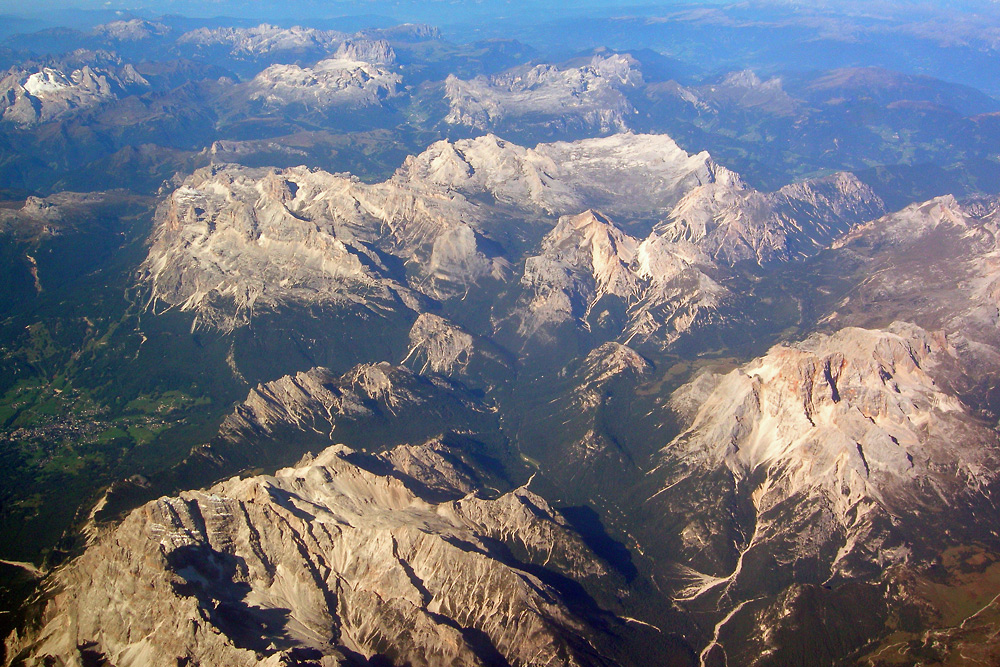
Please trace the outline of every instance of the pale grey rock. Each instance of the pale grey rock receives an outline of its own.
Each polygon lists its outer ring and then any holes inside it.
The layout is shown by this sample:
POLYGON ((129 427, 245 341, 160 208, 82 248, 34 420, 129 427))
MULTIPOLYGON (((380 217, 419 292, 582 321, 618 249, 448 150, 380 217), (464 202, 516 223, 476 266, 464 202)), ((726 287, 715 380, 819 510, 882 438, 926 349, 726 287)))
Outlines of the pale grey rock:
POLYGON ((499 539, 539 564, 545 563, 581 577, 603 574, 604 568, 546 502, 523 487, 493 500, 470 496, 437 504, 423 499, 397 478, 375 474, 351 462, 357 455, 341 445, 270 476, 231 479, 208 489, 159 499, 138 508, 52 577, 36 627, 8 642, 32 664, 80 665, 82 648, 122 667, 178 664, 278 665, 298 654, 326 666, 341 664, 344 649, 368 658, 379 654, 401 665, 481 665, 490 660, 470 637, 476 632, 513 665, 577 665, 601 663, 593 653, 580 653, 594 632, 560 603, 558 594, 515 563, 498 559, 490 542, 499 539))
POLYGON ((355 36, 362 39, 375 40, 383 39, 393 41, 412 42, 431 41, 441 39, 441 30, 436 26, 420 23, 404 23, 392 27, 362 30, 355 36))
POLYGON ((170 33, 170 28, 162 23, 140 19, 130 19, 110 22, 96 26, 92 31, 95 36, 106 40, 122 42, 137 42, 147 40, 156 37, 161 37, 170 33))
MULTIPOLYGON (((726 375, 703 374, 671 395, 671 404, 687 423, 686 430, 662 450, 663 489, 712 470, 726 469, 738 485, 752 482, 757 529, 756 545, 766 539, 794 539, 797 558, 815 557, 828 543, 843 540, 841 553, 828 565, 834 572, 855 546, 872 549, 869 531, 877 517, 952 505, 957 491, 983 488, 996 477, 997 435, 977 419, 960 399, 935 381, 935 374, 947 368, 955 352, 944 335, 899 322, 886 331, 847 328, 830 335, 817 334, 799 344, 774 346, 766 355, 726 375), (785 518, 784 523, 767 519, 769 512, 793 501, 800 525, 785 518), (808 539, 787 533, 819 522, 818 533, 807 529, 808 539)), ((883 565, 906 557, 905 549, 882 553, 883 565)))
POLYGON ((396 55, 390 44, 385 39, 360 39, 352 38, 341 43, 333 57, 337 59, 370 63, 380 65, 393 65, 396 60, 396 55))
POLYGON ((836 242, 831 256, 856 267, 863 277, 857 289, 837 303, 825 321, 843 321, 862 326, 882 326, 885 319, 905 317, 923 326, 944 328, 955 338, 961 337, 964 363, 973 377, 982 378, 999 368, 1000 329, 1000 204, 995 197, 962 204, 948 195, 910 206, 855 228, 836 242))
POLYGON ((228 330, 249 323, 255 308, 272 308, 288 303, 378 304, 382 308, 400 300, 408 308, 420 310, 418 292, 436 299, 462 295, 476 282, 485 278, 506 279, 511 269, 506 258, 485 256, 476 237, 508 226, 509 207, 517 207, 527 219, 580 209, 582 201, 619 202, 619 208, 652 218, 669 211, 690 187, 735 177, 704 154, 690 155, 662 135, 616 135, 609 138, 544 144, 530 150, 489 136, 456 142, 438 141, 421 154, 407 159, 389 181, 368 185, 355 178, 302 168, 271 170, 218 165, 195 172, 160 205, 148 257, 142 266, 142 280, 151 287, 153 302, 199 313, 201 323, 228 330), (375 249, 401 257, 414 271, 415 279, 407 286, 390 279, 375 249))
POLYGON ((102 63, 93 65, 86 64, 74 69, 42 66, 30 71, 13 66, 0 81, 0 116, 4 120, 25 127, 70 116, 78 112, 119 98, 130 93, 149 88, 149 84, 130 63, 117 66, 102 63))
POLYGON ((643 84, 637 61, 627 55, 607 55, 597 54, 586 64, 578 67, 549 65, 523 66, 490 77, 480 76, 467 82, 450 74, 444 85, 450 109, 445 122, 463 125, 479 130, 492 130, 505 124, 533 123, 542 122, 564 128, 597 130, 605 133, 629 130, 629 117, 637 112, 622 91, 635 88, 643 84))
MULTIPOLYGON (((340 55, 333 58, 322 60, 310 67, 285 64, 278 64, 268 67, 245 84, 238 86, 235 96, 262 103, 267 108, 280 108, 295 104, 300 104, 311 110, 354 109, 379 105, 386 99, 396 96, 402 80, 399 75, 378 64, 340 55)), ((360 50, 357 46, 349 51, 360 50)))
POLYGON ((129 196, 120 191, 83 193, 71 192, 58 192, 45 197, 28 196, 20 208, 0 208, 0 235, 9 235, 21 240, 28 240, 35 242, 72 232, 102 216, 101 208, 129 200, 129 196))
POLYGON ((467 193, 487 193, 499 202, 523 208, 534 207, 549 214, 559 215, 576 214, 589 208, 597 208, 610 215, 658 219, 667 215, 686 193, 700 185, 737 180, 737 176, 714 162, 707 152, 688 154, 666 135, 624 133, 601 138, 539 144, 534 148, 525 148, 491 135, 468 140, 436 142, 421 154, 407 159, 395 178, 431 184, 467 193))
POLYGON ((760 264, 811 256, 856 225, 884 215, 884 203, 852 174, 842 172, 831 176, 788 185, 775 192, 765 193, 749 188, 737 179, 707 184, 693 189, 680 201, 664 222, 657 226, 656 232, 669 241, 690 241, 716 262, 729 265, 748 260, 760 264))
POLYGON ((716 313, 732 294, 712 276, 717 268, 707 254, 696 245, 686 240, 670 241, 654 232, 638 246, 632 268, 645 285, 642 297, 631 311, 626 341, 634 339, 641 341, 660 339, 662 343, 669 344, 696 326, 702 319, 716 313))
POLYGON ((437 396, 427 390, 441 389, 430 379, 424 384, 407 368, 382 362, 377 364, 360 364, 341 377, 324 368, 316 368, 257 385, 219 428, 222 438, 235 442, 246 440, 253 441, 263 435, 272 435, 277 428, 292 426, 306 431, 323 432, 332 431, 340 420, 359 420, 372 416, 373 410, 381 408, 390 411, 403 405, 410 407, 426 405, 437 396))
POLYGON ((688 241, 667 242, 655 233, 643 242, 625 233, 602 215, 589 211, 576 216, 564 216, 542 242, 539 254, 527 257, 521 283, 524 293, 514 313, 522 336, 552 339, 554 326, 574 320, 589 328, 592 314, 606 296, 620 299, 628 308, 628 320, 622 334, 625 340, 656 338, 668 344, 690 329, 699 317, 718 308, 726 296, 726 290, 703 272, 712 266, 707 256, 688 241))
POLYGON ((229 329, 249 323, 256 307, 274 308, 287 302, 357 304, 391 304, 407 290, 389 278, 377 255, 363 242, 374 239, 376 222, 343 200, 357 201, 350 197, 353 181, 300 168, 282 171, 233 167, 209 167, 195 173, 160 206, 149 255, 141 268, 152 289, 152 299, 195 312, 210 326, 229 329), (327 205, 338 193, 344 203, 341 207, 327 205))
POLYGON ((588 354, 583 362, 581 387, 587 388, 598 389, 611 379, 627 374, 639 378, 646 376, 654 370, 652 364, 635 350, 625 345, 613 342, 603 344, 588 354))
POLYGON ((671 82, 672 86, 658 86, 656 90, 668 93, 704 112, 715 113, 722 109, 735 107, 740 109, 766 113, 779 116, 792 116, 803 106, 803 102, 791 96, 784 90, 782 79, 776 76, 763 81, 755 72, 748 70, 730 72, 718 83, 692 87, 687 87, 671 82))
POLYGON ((441 439, 435 439, 419 445, 399 445, 377 456, 386 461, 399 473, 431 490, 447 495, 463 497, 480 491, 484 491, 480 476, 462 460, 454 456, 450 447, 443 443, 441 439))
POLYGON ((896 323, 884 331, 849 327, 832 334, 815 334, 801 343, 777 345, 763 356, 729 373, 704 372, 672 394, 669 400, 684 430, 661 451, 658 466, 649 473, 657 488, 645 502, 649 512, 662 513, 660 538, 671 545, 657 565, 674 588, 673 600, 690 610, 712 609, 714 628, 700 652, 704 665, 736 627, 753 634, 752 652, 773 651, 780 647, 779 635, 792 627, 787 608, 800 586, 829 584, 835 591, 843 583, 891 587, 902 568, 924 568, 923 554, 939 552, 942 526, 951 521, 970 521, 967 508, 996 481, 1000 450, 999 435, 955 394, 951 383, 956 351, 945 334, 929 332, 912 324, 896 323), (767 563, 767 577, 760 577, 762 563, 767 563))
POLYGON ((225 27, 213 29, 201 28, 185 33, 178 38, 178 44, 205 48, 219 46, 227 47, 234 57, 259 57, 277 53, 318 51, 327 53, 334 52, 347 35, 337 31, 325 30, 296 26, 287 29, 267 24, 263 24, 250 28, 235 28, 225 27))
POLYGON ((574 216, 564 216, 543 241, 539 255, 527 258, 521 284, 528 296, 520 328, 520 334, 530 337, 543 328, 576 318, 586 321, 593 306, 604 296, 614 295, 628 302, 638 299, 640 288, 638 276, 630 269, 638 243, 637 239, 627 235, 602 216, 591 211, 574 216))
POLYGON ((213 142, 211 146, 203 150, 202 154, 210 157, 213 163, 227 163, 237 161, 238 158, 261 153, 273 153, 302 158, 308 158, 309 150, 285 143, 263 139, 239 141, 231 140, 220 140, 213 142))

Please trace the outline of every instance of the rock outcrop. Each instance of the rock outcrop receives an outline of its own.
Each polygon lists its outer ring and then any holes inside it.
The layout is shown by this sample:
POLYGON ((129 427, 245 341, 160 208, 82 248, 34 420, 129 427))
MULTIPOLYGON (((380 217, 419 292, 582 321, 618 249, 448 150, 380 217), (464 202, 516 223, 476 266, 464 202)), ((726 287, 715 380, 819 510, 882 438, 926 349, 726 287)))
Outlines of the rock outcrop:
MULTIPOLYGON (((940 327, 969 341, 962 347, 982 365, 980 371, 997 368, 998 359, 996 349, 1000 342, 997 332, 1000 319, 1000 202, 993 198, 961 204, 949 195, 913 205, 860 226, 837 241, 831 255, 863 277, 856 292, 834 304, 834 311, 827 317, 866 326, 881 326, 886 319, 906 317, 926 327, 940 327)), ((971 371, 977 364, 966 364, 971 371)))
MULTIPOLYGON (((728 373, 704 372, 672 394, 670 402, 684 429, 661 451, 659 466, 649 473, 659 488, 646 500, 646 508, 662 522, 659 537, 674 563, 663 570, 676 584, 675 600, 691 609, 716 609, 714 638, 701 653, 705 659, 734 628, 753 624, 757 636, 744 655, 776 650, 785 622, 809 602, 796 598, 801 587, 863 582, 884 587, 905 567, 921 568, 927 553, 938 553, 940 532, 947 525, 968 536, 983 530, 991 513, 966 512, 995 483, 1000 444, 996 431, 948 388, 956 351, 943 334, 928 332, 912 324, 896 323, 887 330, 848 328, 831 335, 817 334, 800 343, 775 346, 764 356, 728 373)), ((891 598, 889 605, 905 605, 907 600, 891 598)))
POLYGON ((92 31, 92 35, 105 40, 119 42, 138 42, 168 35, 172 30, 163 23, 135 18, 134 19, 114 21, 94 27, 92 31))
POLYGON ((788 185, 775 192, 764 193, 745 186, 737 180, 708 184, 692 189, 655 231, 669 241, 691 241, 716 262, 729 265, 748 260, 760 264, 814 255, 856 224, 869 221, 884 214, 884 204, 870 188, 849 173, 839 173, 832 176, 788 185))
MULTIPOLYGON (((297 103, 310 110, 353 109, 378 105, 385 99, 395 96, 402 81, 400 76, 374 61, 367 61, 339 54, 333 58, 322 60, 310 67, 285 64, 271 65, 240 88, 237 94, 251 102, 257 102, 269 109, 283 108, 297 103)), ((357 52, 360 48, 356 46, 349 52, 357 52)))
POLYGON ((300 168, 273 170, 221 165, 198 170, 160 206, 149 255, 143 266, 143 280, 151 286, 153 300, 197 312, 204 322, 227 330, 248 323, 255 308, 272 308, 285 303, 353 303, 385 308, 399 302, 419 310, 418 291, 434 299, 465 293, 477 280, 509 276, 510 259, 480 249, 482 237, 504 244, 511 236, 510 211, 513 206, 534 230, 547 216, 586 209, 586 202, 619 203, 614 209, 652 218, 671 208, 693 186, 732 176, 705 154, 688 155, 666 136, 618 135, 609 138, 540 145, 530 150, 490 136, 456 142, 438 141, 421 154, 407 159, 391 179, 370 186, 353 177, 300 168), (381 253, 392 254, 413 269, 410 278, 391 272, 381 253))
POLYGON ((320 52, 331 53, 335 51, 347 35, 338 31, 326 30, 297 26, 285 28, 267 24, 262 24, 252 28, 199 28, 181 35, 177 41, 179 45, 203 49, 223 47, 233 56, 239 58, 255 58, 276 53, 301 53, 320 52))
POLYGON ((490 77, 480 76, 468 81, 450 75, 445 83, 446 95, 451 108, 445 122, 463 125, 482 131, 539 125, 564 131, 587 130, 606 133, 627 131, 631 117, 636 112, 624 92, 642 85, 642 80, 637 61, 627 55, 604 55, 598 54, 581 66, 562 66, 546 65, 524 66, 490 77))
POLYGON ((29 70, 13 66, 0 81, 0 118, 24 127, 68 117, 84 110, 148 88, 150 83, 139 74, 131 64, 126 63, 119 66, 101 63, 94 65, 86 64, 74 69, 46 66, 42 66, 29 70))
POLYGON ((448 467, 447 460, 428 451, 430 465, 416 464, 425 454, 413 448, 385 456, 383 463, 400 463, 382 473, 371 472, 375 462, 340 445, 271 476, 227 480, 209 489, 160 498, 132 512, 122 523, 99 538, 83 555, 53 574, 37 627, 10 647, 14 656, 64 666, 101 658, 117 665, 172 666, 181 663, 243 665, 307 664, 332 666, 380 657, 398 665, 488 665, 500 660, 511 665, 606 665, 592 645, 598 632, 564 606, 559 593, 531 572, 542 567, 581 578, 603 574, 604 566, 544 500, 524 487, 492 499, 464 493, 461 473, 448 467), (430 484, 452 490, 452 500, 430 503, 413 490, 430 484))

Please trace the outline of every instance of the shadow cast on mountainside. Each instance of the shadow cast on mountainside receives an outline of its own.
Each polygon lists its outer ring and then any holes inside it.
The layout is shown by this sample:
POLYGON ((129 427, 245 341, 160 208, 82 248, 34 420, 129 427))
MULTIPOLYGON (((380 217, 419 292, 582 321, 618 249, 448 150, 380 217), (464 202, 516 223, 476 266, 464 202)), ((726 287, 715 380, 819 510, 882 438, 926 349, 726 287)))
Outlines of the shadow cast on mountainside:
POLYGON ((295 643, 287 636, 286 627, 290 617, 290 610, 277 608, 265 609, 248 605, 245 599, 251 588, 249 584, 239 580, 247 568, 242 557, 216 551, 203 544, 184 545, 166 555, 171 569, 183 579, 183 583, 174 584, 175 591, 181 595, 195 597, 211 623, 230 639, 238 647, 260 652, 268 652, 292 647, 295 643))

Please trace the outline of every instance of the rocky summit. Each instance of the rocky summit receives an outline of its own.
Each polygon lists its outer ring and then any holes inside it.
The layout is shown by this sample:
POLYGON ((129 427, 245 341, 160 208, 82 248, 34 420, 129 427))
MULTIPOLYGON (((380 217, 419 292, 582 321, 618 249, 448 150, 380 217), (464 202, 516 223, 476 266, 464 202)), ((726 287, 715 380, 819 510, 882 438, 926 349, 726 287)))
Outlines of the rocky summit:
POLYGON ((1000 235, 999 12, 957 3, 881 3, 876 14, 798 3, 652 5, 483 3, 271 3, 110 7, 50 0, 44 10, 12 7, 0 22, 0 657, 2 667, 263 666, 891 667, 1000 664, 1000 235))

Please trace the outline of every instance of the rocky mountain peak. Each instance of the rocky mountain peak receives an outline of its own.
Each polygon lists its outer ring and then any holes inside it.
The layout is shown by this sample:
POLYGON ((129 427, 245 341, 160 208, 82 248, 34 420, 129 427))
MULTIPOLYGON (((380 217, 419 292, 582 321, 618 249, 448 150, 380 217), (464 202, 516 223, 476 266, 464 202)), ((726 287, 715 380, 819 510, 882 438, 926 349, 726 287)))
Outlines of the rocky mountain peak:
POLYGON ((519 120, 596 130, 605 133, 626 131, 629 127, 630 117, 637 112, 622 92, 643 83, 637 61, 627 55, 609 54, 595 54, 590 60, 578 66, 571 64, 559 66, 545 64, 521 66, 489 77, 482 75, 467 81, 450 74, 445 83, 445 91, 451 108, 445 122, 468 126, 480 130, 502 127, 519 120))
POLYGON ((311 67, 283 64, 272 65, 261 72, 250 81, 237 87, 231 97, 255 101, 272 108, 300 104, 314 110, 349 109, 380 105, 383 100, 395 96, 402 81, 401 77, 380 64, 391 54, 381 52, 378 46, 369 47, 364 44, 353 43, 344 53, 351 52, 354 56, 348 57, 339 55, 318 62, 311 67), (365 60, 365 49, 371 50, 372 60, 365 60))
POLYGON ((692 242, 717 262, 728 264, 749 260, 758 263, 791 259, 816 253, 855 224, 873 219, 884 213, 884 203, 852 174, 838 174, 786 186, 775 192, 763 193, 747 187, 737 180, 711 183, 692 189, 670 213, 667 220, 657 226, 656 232, 668 240, 692 242))
POLYGON ((229 48, 231 54, 238 57, 258 57, 277 52, 316 51, 328 53, 333 52, 345 37, 344 33, 298 26, 286 28, 264 23, 254 27, 246 28, 223 27, 212 29, 203 27, 185 33, 178 38, 178 44, 206 48, 221 46, 229 48))
POLYGON ((396 389, 396 385, 392 376, 399 373, 408 375, 409 371, 401 367, 394 367, 386 362, 375 364, 363 364, 355 368, 351 374, 351 382, 370 398, 383 402, 391 406, 399 401, 400 397, 396 389))
POLYGON ((373 40, 367 40, 349 39, 342 42, 335 52, 334 57, 336 59, 364 62, 382 65, 390 65, 395 63, 396 55, 390 44, 385 39, 373 40))
POLYGON ((73 55, 85 60, 74 68, 42 65, 32 71, 14 67, 0 81, 0 113, 3 119, 25 127, 70 116, 81 110, 99 105, 135 91, 149 88, 149 82, 137 72, 131 64, 123 64, 101 53, 79 52, 73 55))
POLYGON ((588 354, 583 363, 583 371, 587 384, 601 384, 614 377, 627 374, 637 377, 645 376, 653 370, 652 364, 640 354, 630 347, 616 342, 609 342, 603 344, 588 354))
MULTIPOLYGON (((401 468, 380 474, 369 471, 362 455, 337 444, 295 466, 268 476, 230 479, 207 490, 160 498, 136 510, 58 576, 59 582, 40 615, 37 628, 11 648, 42 660, 54 655, 66 660, 98 655, 117 664, 173 665, 186 661, 243 666, 288 664, 304 657, 327 667, 347 663, 346 654, 422 666, 487 664, 498 655, 511 665, 594 664, 591 643, 598 633, 562 605, 559 593, 530 573, 528 563, 548 563, 576 576, 603 572, 603 566, 556 512, 537 496, 521 489, 492 500, 472 497, 440 503, 425 500, 407 485, 417 450, 387 455, 384 462, 400 461, 401 468), (504 556, 492 545, 500 542, 526 555, 526 564, 504 556), (127 597, 128 607, 112 612, 111 599, 127 597), (483 599, 494 600, 505 612, 493 613, 483 599), (588 639, 579 643, 566 640, 573 636, 588 639)), ((437 475, 433 468, 419 466, 419 475, 437 475)))
MULTIPOLYGON (((843 509, 865 496, 889 503, 913 496, 921 479, 945 486, 989 478, 988 453, 961 443, 947 444, 955 434, 978 428, 960 400, 943 392, 930 373, 949 352, 945 338, 911 325, 895 324, 887 332, 848 328, 831 335, 816 335, 799 344, 776 346, 765 356, 727 375, 702 378, 678 390, 671 399, 682 414, 694 414, 689 429, 663 451, 666 458, 684 457, 685 465, 727 466, 737 478, 747 478, 764 469, 787 480, 786 494, 799 489, 818 488, 843 509)), ((951 502, 933 493, 924 502, 951 502)))
POLYGON ((564 261, 575 267, 586 267, 596 282, 597 296, 612 293, 628 298, 635 295, 637 288, 633 275, 629 267, 635 255, 638 240, 626 234, 600 213, 589 210, 574 216, 563 216, 542 242, 542 254, 556 261, 564 261))
POLYGON ((414 357, 422 360, 421 372, 431 371, 436 373, 449 374, 455 373, 467 367, 474 352, 474 341, 471 335, 439 316, 429 313, 421 313, 409 332, 410 348, 404 362, 414 357))
POLYGON ((925 202, 911 204, 902 210, 878 218, 856 228, 834 243, 834 247, 843 247, 859 239, 864 238, 871 242, 898 244, 912 241, 926 235, 938 227, 958 227, 963 228, 969 226, 971 215, 952 195, 944 195, 925 202))
POLYGON ((95 36, 105 39, 124 42, 136 42, 168 34, 171 28, 161 23, 136 18, 132 19, 115 21, 96 26, 92 31, 95 36))

